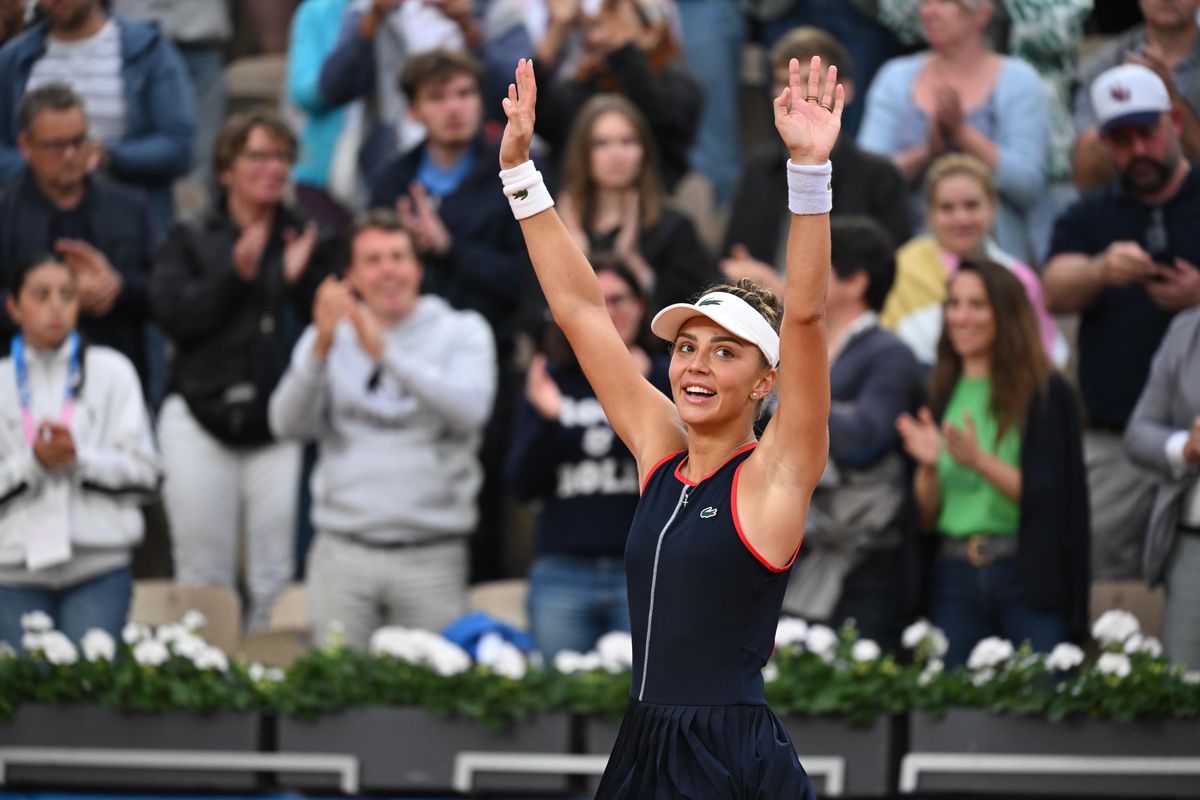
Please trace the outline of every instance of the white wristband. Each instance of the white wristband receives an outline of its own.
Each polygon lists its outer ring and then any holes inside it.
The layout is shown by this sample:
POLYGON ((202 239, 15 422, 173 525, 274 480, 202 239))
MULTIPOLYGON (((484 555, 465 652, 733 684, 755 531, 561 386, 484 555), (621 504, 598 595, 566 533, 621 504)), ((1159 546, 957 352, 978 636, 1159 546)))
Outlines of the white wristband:
POLYGON ((499 176, 503 183, 503 192, 508 197, 515 219, 521 220, 553 207, 554 202, 544 183, 541 173, 536 169, 533 161, 529 160, 517 166, 501 170, 499 176))
POLYGON ((788 208, 793 215, 816 215, 830 213, 832 206, 832 165, 830 161, 817 165, 799 165, 789 160, 787 164, 787 172, 789 195, 788 208))

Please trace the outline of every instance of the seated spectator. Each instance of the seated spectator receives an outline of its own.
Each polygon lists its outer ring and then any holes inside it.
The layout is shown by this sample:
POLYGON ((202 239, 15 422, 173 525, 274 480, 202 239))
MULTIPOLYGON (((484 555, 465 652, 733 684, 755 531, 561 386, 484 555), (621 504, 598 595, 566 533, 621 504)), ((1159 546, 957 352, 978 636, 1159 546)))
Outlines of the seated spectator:
MULTIPOLYGON (((143 328, 148 316, 146 285, 158 236, 144 196, 89 172, 94 147, 88 136, 88 121, 81 98, 65 85, 51 82, 29 92, 22 99, 18 114, 20 130, 17 142, 25 164, 14 184, 0 195, 0 263, 9 269, 39 253, 54 252, 76 273, 81 332, 92 342, 117 349, 133 363, 145 387, 148 369, 143 328)), ((0 325, 0 335, 9 327, 0 325)))
POLYGON ((354 0, 346 8, 335 46, 321 64, 318 87, 320 104, 332 109, 360 100, 354 111, 361 146, 357 162, 368 187, 380 168, 397 155, 406 152, 421 141, 425 133, 416 119, 410 119, 407 110, 408 98, 397 80, 412 57, 434 49, 472 50, 480 44, 480 33, 472 13, 471 0, 446 0, 438 3, 408 2, 401 0, 354 0))
POLYGON ((428 134, 420 145, 386 165, 372 186, 370 206, 398 208, 404 225, 413 232, 420 257, 428 268, 424 275, 425 289, 446 299, 454 308, 476 310, 490 322, 502 354, 508 354, 529 283, 527 263, 519 229, 503 196, 495 193, 498 142, 484 131, 478 65, 470 56, 453 50, 434 50, 410 59, 400 80, 413 116, 428 134))
POLYGON ((308 320, 316 287, 329 269, 327 247, 318 248, 318 229, 282 202, 296 150, 296 139, 283 121, 270 113, 256 112, 231 118, 223 128, 215 150, 214 171, 224 192, 203 219, 176 224, 168 234, 150 280, 151 308, 174 346, 167 396, 159 418, 158 432, 166 471, 164 502, 171 531, 176 579, 183 584, 237 587, 239 580, 239 534, 244 528, 249 628, 266 625, 275 599, 289 584, 293 571, 293 545, 301 453, 297 444, 275 441, 267 421, 268 398, 287 365, 291 349, 308 320))
POLYGON ((182 57, 194 91, 196 107, 196 133, 193 151, 191 179, 207 190, 212 179, 210 158, 219 130, 227 115, 228 88, 225 76, 225 50, 233 35, 233 25, 227 0, 189 0, 185 2, 165 2, 161 0, 111 0, 110 7, 115 14, 156 24, 169 35, 182 57))
POLYGON ((323 63, 336 46, 339 27, 350 0, 305 0, 293 16, 288 55, 287 96, 305 118, 300 131, 300 150, 294 173, 297 206, 320 223, 339 231, 349 224, 351 217, 348 210, 361 202, 357 158, 358 141, 354 139, 355 126, 350 123, 354 116, 348 107, 327 104, 320 94, 319 81, 323 63), (352 157, 343 157, 348 150, 352 157))
POLYGON ((47 16, 0 50, 0 115, 0 183, 16 178, 24 164, 16 142, 21 129, 16 115, 22 94, 50 82, 65 82, 83 98, 89 125, 89 135, 98 145, 95 160, 111 178, 147 191, 158 227, 165 230, 172 218, 171 183, 191 168, 196 119, 191 85, 183 64, 171 42, 152 25, 106 14, 100 0, 62 0, 42 4, 47 16))
POLYGON ((908 474, 894 420, 916 409, 922 394, 920 370, 910 351, 895 336, 878 326, 878 315, 895 273, 894 249, 887 232, 869 218, 842 215, 831 218, 832 272, 826 307, 826 320, 831 357, 830 459, 810 505, 805 545, 785 597, 784 610, 809 619, 818 619, 838 627, 853 618, 860 633, 890 649, 899 644, 903 587, 899 568, 908 474))
MULTIPOLYGON (((786 164, 788 152, 778 141, 773 141, 748 156, 736 192, 724 238, 722 270, 729 281, 748 277, 782 295, 786 250, 786 235, 791 215, 787 210, 786 164)), ((895 166, 887 159, 859 148, 852 137, 841 134, 830 157, 834 165, 832 215, 868 216, 884 227, 894 243, 906 242, 913 234, 907 185, 895 166)), ((771 64, 774 83, 773 96, 777 96, 787 84, 789 62, 793 58, 806 65, 815 54, 821 57, 823 63, 836 65, 847 108, 851 106, 856 95, 855 66, 842 44, 817 27, 796 28, 780 38, 771 51, 771 64)))
POLYGON ((998 200, 990 172, 982 161, 964 154, 950 154, 935 161, 926 174, 926 211, 930 233, 909 241, 898 250, 896 281, 883 307, 882 324, 895 332, 913 351, 926 368, 933 364, 941 331, 947 278, 954 273, 961 259, 988 260, 1006 267, 1019 278, 1035 313, 1041 338, 1048 356, 1059 367, 1065 366, 1069 357, 1069 346, 1046 308, 1039 277, 1031 268, 999 247, 990 235, 996 217, 998 200))
POLYGON ((679 48, 668 22, 665 6, 657 0, 604 0, 598 14, 586 21, 586 55, 574 75, 543 82, 538 102, 538 133, 549 144, 554 160, 565 171, 569 167, 568 139, 587 100, 600 93, 618 93, 626 97, 645 117, 659 156, 661 183, 671 194, 689 167, 689 155, 700 119, 704 92, 682 63, 679 48))
POLYGON ((991 635, 1031 644, 1036 652, 1048 653, 1059 642, 1080 638, 1086 630, 1089 597, 1087 487, 1081 448, 1081 427, 1074 391, 1064 377, 1053 371, 1038 335, 1036 320, 1020 281, 1007 268, 988 262, 962 262, 950 280, 945 308, 946 324, 941 335, 929 393, 930 404, 915 417, 902 414, 897 423, 907 451, 918 464, 913 488, 921 528, 938 535, 938 555, 930 575, 931 619, 949 638, 946 668, 962 665, 976 642, 991 635))
POLYGON ((1159 481, 1145 546, 1144 575, 1152 585, 1165 583, 1166 595, 1163 623, 1164 644, 1168 658, 1191 669, 1200 669, 1200 631, 1195 623, 1200 613, 1200 488, 1197 477, 1200 464, 1200 309, 1194 308, 1176 315, 1155 357, 1147 383, 1124 435, 1131 458, 1157 474, 1159 481))
POLYGON ((1102 192, 1080 199, 1058 219, 1043 280, 1047 304, 1053 313, 1081 315, 1078 337, 1078 379, 1089 425, 1085 440, 1092 507, 1094 576, 1103 580, 1141 579, 1143 545, 1158 478, 1129 460, 1121 437, 1149 373, 1151 362, 1174 313, 1200 303, 1200 227, 1200 175, 1181 154, 1179 120, 1173 113, 1168 89, 1150 69, 1137 65, 1123 65, 1101 74, 1091 88, 1101 136, 1119 178, 1102 192))
MULTIPOLYGON (((520 500, 542 500, 531 568, 528 606, 531 631, 539 649, 549 660, 562 649, 588 653, 604 633, 630 630, 624 563, 626 538, 640 494, 636 461, 614 432, 561 331, 551 325, 544 352, 535 356, 528 370, 524 396, 519 403, 507 465, 508 484, 520 500)), ((615 260, 602 259, 596 262, 596 274, 615 328, 643 368, 645 376, 665 394, 669 394, 668 356, 648 332, 646 297, 631 269, 615 260)))
POLYGON ((124 356, 103 346, 88 344, 74 326, 80 308, 77 272, 47 253, 22 262, 12 272, 6 307, 20 328, 10 356, 0 361, 0 545, 0 640, 18 648, 22 637, 20 616, 38 610, 50 615, 63 633, 78 642, 89 628, 99 628, 118 638, 127 615, 132 592, 131 552, 143 536, 143 516, 137 505, 157 492, 160 474, 147 412, 135 370, 124 356))
MULTIPOLYGON (((886 62, 868 91, 866 109, 858 140, 863 149, 891 157, 915 191, 930 163, 945 152, 964 152, 980 158, 993 173, 1000 200, 995 233, 999 247, 1028 263, 1034 256, 1026 225, 1028 210, 1039 200, 1045 184, 1049 131, 1047 96, 1037 72, 1023 61, 991 52, 984 35, 993 11, 993 0, 925 0, 921 5, 921 22, 930 49, 886 62)), ((919 213, 920 203, 917 197, 912 208, 919 213)))
POLYGON ((1114 177, 1114 169, 1100 132, 1097 111, 1089 90, 1101 73, 1121 64, 1137 64, 1152 70, 1164 83, 1180 128, 1180 140, 1185 157, 1193 160, 1200 159, 1200 30, 1196 24, 1200 0, 1138 0, 1144 21, 1106 44, 1087 59, 1080 68, 1078 87, 1074 99, 1074 123, 1077 137, 1072 158, 1076 184, 1083 190, 1101 188, 1114 177))
POLYGON ((467 538, 477 522, 476 495, 483 479, 478 450, 496 387, 496 361, 492 336, 485 321, 475 312, 455 310, 439 297, 419 294, 423 268, 415 246, 416 235, 402 226, 394 212, 378 210, 355 226, 350 236, 350 259, 344 282, 329 277, 318 291, 311 324, 294 349, 291 365, 270 400, 271 427, 281 438, 317 441, 318 458, 313 478, 313 522, 317 535, 307 569, 309 613, 318 642, 326 643, 340 622, 347 645, 364 650, 374 629, 387 624, 438 630, 465 612, 468 559, 467 538))
POLYGON ((630 268, 650 299, 651 312, 675 302, 683 302, 717 278, 716 269, 689 217, 666 204, 658 174, 655 145, 646 121, 633 104, 620 95, 597 95, 580 109, 564 154, 563 188, 559 198, 559 213, 586 255, 613 254, 630 268))

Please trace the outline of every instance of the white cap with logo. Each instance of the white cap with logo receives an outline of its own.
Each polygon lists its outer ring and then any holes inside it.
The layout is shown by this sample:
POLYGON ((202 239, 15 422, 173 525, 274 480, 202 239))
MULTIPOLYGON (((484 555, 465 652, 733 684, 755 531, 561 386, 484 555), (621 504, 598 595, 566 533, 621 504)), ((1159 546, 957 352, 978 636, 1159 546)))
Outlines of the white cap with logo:
POLYGON ((1149 68, 1136 64, 1124 64, 1105 71, 1093 81, 1090 92, 1093 106, 1101 132, 1106 133, 1121 125, 1131 125, 1147 128, 1156 127, 1161 114, 1171 110, 1172 106, 1168 91, 1162 80, 1149 68))
POLYGON ((657 313, 651 324, 651 330, 657 337, 673 342, 684 323, 697 316, 705 316, 735 336, 759 348, 770 365, 776 367, 779 361, 779 335, 761 314, 742 298, 726 292, 714 291, 704 295, 695 304, 679 303, 667 306, 657 313))

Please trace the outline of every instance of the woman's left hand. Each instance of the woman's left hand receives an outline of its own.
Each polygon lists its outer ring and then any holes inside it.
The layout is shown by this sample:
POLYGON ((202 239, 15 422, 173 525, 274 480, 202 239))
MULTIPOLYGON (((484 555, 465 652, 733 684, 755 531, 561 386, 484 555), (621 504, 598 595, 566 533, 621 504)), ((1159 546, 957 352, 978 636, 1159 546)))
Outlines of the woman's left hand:
POLYGON ((289 229, 284 232, 285 245, 283 263, 283 271, 285 282, 290 285, 295 284, 301 277, 307 268, 316 244, 318 236, 318 228, 316 224, 310 221, 306 225, 302 233, 298 234, 294 229, 289 229))
POLYGON ((822 63, 820 57, 814 56, 810 63, 806 89, 801 80, 799 61, 792 59, 789 65, 789 84, 774 101, 775 125, 795 164, 823 164, 828 160, 838 136, 844 104, 844 88, 837 83, 837 67, 830 64, 826 77, 823 97, 820 96, 822 63))
POLYGON ((959 465, 973 470, 977 468, 982 452, 978 442, 976 429, 970 411, 964 411, 962 429, 947 420, 943 424, 944 439, 947 451, 955 462, 959 465))

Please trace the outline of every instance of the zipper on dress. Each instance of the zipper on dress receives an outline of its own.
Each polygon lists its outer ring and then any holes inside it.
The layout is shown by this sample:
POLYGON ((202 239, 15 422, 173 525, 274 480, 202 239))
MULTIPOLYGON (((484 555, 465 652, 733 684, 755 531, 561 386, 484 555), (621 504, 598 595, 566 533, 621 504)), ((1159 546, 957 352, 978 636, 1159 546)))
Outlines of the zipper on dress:
POLYGON ((643 671, 638 696, 639 701, 643 700, 649 661, 651 636, 658 568, 663 540, 670 526, 676 518, 680 510, 687 502, 688 492, 692 487, 685 484, 673 512, 661 530, 657 541, 653 565, 645 645, 643 656, 643 671))

